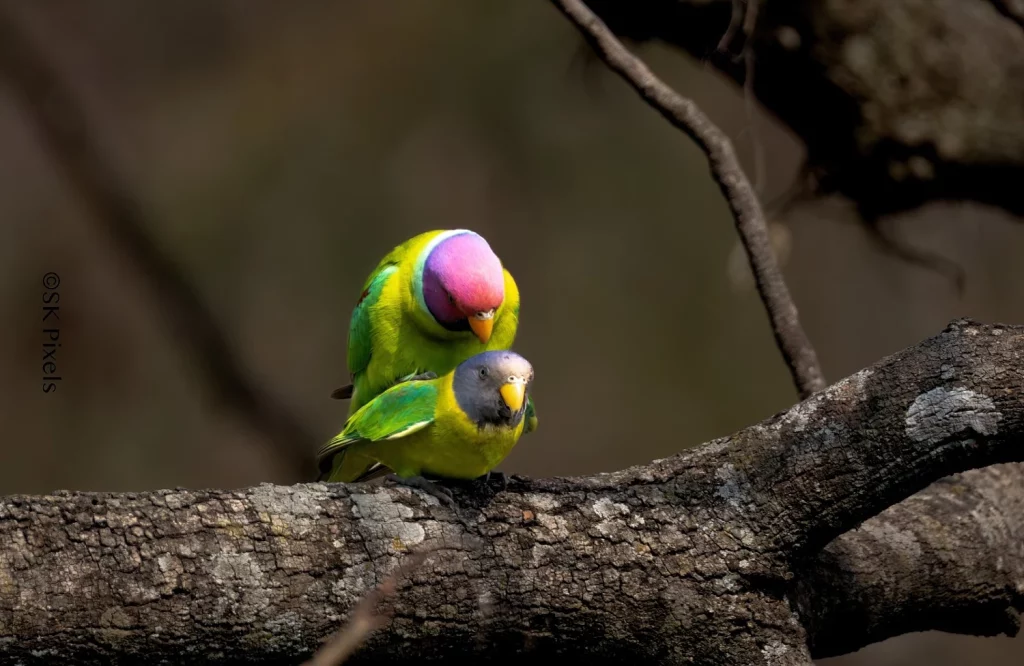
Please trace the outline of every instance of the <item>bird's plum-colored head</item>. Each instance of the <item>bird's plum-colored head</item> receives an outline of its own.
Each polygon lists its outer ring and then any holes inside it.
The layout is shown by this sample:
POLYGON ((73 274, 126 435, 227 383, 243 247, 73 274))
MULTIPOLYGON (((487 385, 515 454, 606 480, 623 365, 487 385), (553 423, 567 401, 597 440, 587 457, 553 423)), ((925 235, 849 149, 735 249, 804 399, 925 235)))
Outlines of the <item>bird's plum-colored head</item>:
POLYGON ((430 313, 438 323, 450 330, 471 330, 484 344, 489 340, 493 326, 495 312, 504 300, 504 275, 501 263, 484 238, 474 233, 470 232, 451 236, 441 241, 430 251, 423 268, 423 299, 430 313))

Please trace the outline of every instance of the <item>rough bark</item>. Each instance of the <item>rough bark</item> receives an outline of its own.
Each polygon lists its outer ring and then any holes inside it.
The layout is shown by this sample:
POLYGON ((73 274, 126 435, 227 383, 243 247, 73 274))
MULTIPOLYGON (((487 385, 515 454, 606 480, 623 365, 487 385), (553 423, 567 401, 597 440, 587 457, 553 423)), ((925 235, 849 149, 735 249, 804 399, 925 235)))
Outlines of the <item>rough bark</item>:
POLYGON ((812 656, 822 658, 851 652, 868 643, 915 631, 933 630, 976 635, 1016 634, 1021 624, 1016 611, 1024 610, 1024 465, 1015 463, 976 470, 943 479, 838 538, 798 572, 792 598, 809 633, 812 656))
MULTIPOLYGON (((992 470, 991 495, 969 496, 958 511, 921 495, 825 547, 833 538, 949 473, 1023 457, 1024 327, 985 326, 959 320, 937 336, 868 368, 762 423, 680 455, 618 472, 586 478, 518 479, 498 493, 478 485, 459 490, 460 516, 415 490, 390 486, 319 484, 223 491, 166 491, 120 494, 65 493, 0 499, 0 661, 7 663, 296 663, 337 627, 367 589, 385 577, 410 550, 430 553, 390 603, 395 619, 354 657, 355 662, 392 663, 403 660, 520 662, 524 654, 570 654, 598 663, 806 664, 811 656, 852 649, 879 636, 887 622, 908 622, 905 605, 957 598, 960 609, 1008 610, 1021 593, 1005 594, 1008 579, 1020 580, 1020 512, 987 510, 1007 492, 992 470), (915 565, 872 535, 895 532, 918 540, 920 561, 931 563, 928 573, 905 579, 915 565), (836 631, 848 599, 870 621, 855 639, 836 631), (897 590, 883 590, 878 581, 905 580, 897 590)), ((1013 630, 1005 620, 975 629, 983 633, 1013 630)))
MULTIPOLYGON (((873 216, 908 209, 933 200, 973 200, 997 205, 1017 214, 1024 213, 1024 201, 1017 188, 1024 178, 1024 6, 1017 0, 757 0, 757 25, 748 44, 755 63, 753 89, 758 99, 805 141, 810 169, 821 192, 836 191, 854 200, 866 216, 873 216)), ((734 57, 746 46, 740 30, 726 52, 716 47, 729 28, 733 0, 592 0, 587 4, 618 33, 638 40, 656 39, 681 47, 697 57, 707 58, 730 77, 743 81, 746 69, 741 58, 734 57)))

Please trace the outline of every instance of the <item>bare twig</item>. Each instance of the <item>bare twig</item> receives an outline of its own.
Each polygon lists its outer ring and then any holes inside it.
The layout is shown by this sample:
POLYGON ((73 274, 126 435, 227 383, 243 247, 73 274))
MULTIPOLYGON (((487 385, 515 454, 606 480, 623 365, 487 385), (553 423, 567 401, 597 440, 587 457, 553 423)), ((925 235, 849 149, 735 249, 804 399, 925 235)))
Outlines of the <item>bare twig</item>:
POLYGON ((754 165, 754 188, 758 197, 762 196, 765 180, 765 161, 764 150, 757 124, 757 108, 753 90, 755 71, 755 55, 752 43, 756 26, 759 7, 758 0, 747 0, 743 23, 744 38, 743 55, 745 70, 743 89, 744 106, 749 126, 754 165))
MULTIPOLYGON (((755 56, 752 41, 759 9, 758 0, 733 0, 729 26, 721 38, 716 48, 717 52, 727 55, 734 61, 742 60, 744 64, 744 74, 742 82, 742 91, 748 126, 739 136, 749 131, 754 165, 753 187, 759 197, 763 195, 765 164, 763 145, 760 140, 756 120, 756 107, 753 89, 755 56), (733 55, 730 50, 731 44, 742 27, 744 37, 739 55, 733 55)), ((702 60, 705 64, 709 64, 708 60, 702 60)))
POLYGON ((747 0, 743 19, 744 43, 744 51, 750 51, 750 45, 756 25, 759 7, 759 0, 747 0))
POLYGON ((727 29, 723 34, 715 50, 725 53, 728 52, 732 41, 742 25, 744 13, 742 9, 743 0, 732 0, 732 8, 729 25, 727 29))
POLYGON ((551 0, 575 24, 609 67, 623 78, 650 105, 672 124, 692 138, 707 155, 712 176, 722 190, 734 218, 737 229, 750 260, 758 290, 767 309, 775 338, 802 399, 824 388, 825 382, 814 350, 798 319, 798 314, 773 253, 762 209, 755 193, 740 165, 730 140, 699 108, 693 101, 682 97, 652 73, 643 62, 628 51, 602 21, 581 0, 551 0))
POLYGON ((338 666, 347 660, 373 632, 383 628, 390 622, 390 613, 381 614, 376 611, 379 602, 396 594, 398 582, 425 561, 426 553, 419 552, 411 555, 383 582, 363 598, 352 611, 349 621, 320 648, 303 666, 338 666))
POLYGON ((88 129, 87 118, 57 69, 53 67, 37 45, 33 44, 8 10, 0 10, 0 73, 9 81, 10 89, 27 111, 54 163, 96 223, 131 262, 156 296, 154 301, 205 377, 207 386, 243 421, 264 434, 291 466, 298 479, 312 475, 312 437, 294 414, 253 382, 232 349, 211 311, 172 259, 162 251, 145 230, 150 226, 142 204, 135 198, 88 129))

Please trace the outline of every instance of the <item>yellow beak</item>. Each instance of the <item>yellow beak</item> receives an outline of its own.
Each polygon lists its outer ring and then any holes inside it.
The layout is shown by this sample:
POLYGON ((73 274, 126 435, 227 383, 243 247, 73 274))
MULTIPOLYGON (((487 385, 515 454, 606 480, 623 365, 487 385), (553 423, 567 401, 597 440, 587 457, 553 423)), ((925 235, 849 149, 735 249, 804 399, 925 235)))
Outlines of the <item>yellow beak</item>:
POLYGON ((486 344, 490 339, 493 327, 494 321, 493 317, 486 319, 479 319, 474 316, 470 316, 468 320, 470 328, 479 339, 481 343, 486 344))
POLYGON ((499 390, 503 400, 510 409, 514 412, 519 411, 522 407, 525 395, 525 383, 521 382, 510 382, 503 385, 499 390))

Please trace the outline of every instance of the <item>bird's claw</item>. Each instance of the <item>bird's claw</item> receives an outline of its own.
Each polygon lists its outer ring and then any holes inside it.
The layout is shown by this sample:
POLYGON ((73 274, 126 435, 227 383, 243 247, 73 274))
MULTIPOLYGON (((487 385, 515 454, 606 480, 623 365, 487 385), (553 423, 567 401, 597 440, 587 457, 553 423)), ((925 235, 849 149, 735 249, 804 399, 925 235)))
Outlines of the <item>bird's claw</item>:
POLYGON ((458 514, 458 506, 451 491, 421 476, 417 476, 404 478, 394 474, 389 474, 386 478, 396 483, 404 486, 421 490, 434 497, 454 511, 458 514))
POLYGON ((502 486, 500 490, 504 491, 508 488, 508 476, 504 472, 491 470, 484 477, 484 484, 489 485, 492 475, 496 477, 500 481, 502 486))
POLYGON ((396 386, 398 384, 414 381, 419 381, 432 380, 437 378, 437 374, 431 371, 427 371, 420 373, 412 374, 398 378, 395 382, 396 386))

